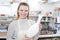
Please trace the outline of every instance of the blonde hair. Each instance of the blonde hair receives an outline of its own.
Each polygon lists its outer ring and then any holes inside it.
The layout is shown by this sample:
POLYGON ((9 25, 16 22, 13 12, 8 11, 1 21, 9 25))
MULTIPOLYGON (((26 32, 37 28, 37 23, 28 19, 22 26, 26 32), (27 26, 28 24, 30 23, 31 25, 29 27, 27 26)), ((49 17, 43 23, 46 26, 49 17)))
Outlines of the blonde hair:
MULTIPOLYGON (((21 5, 28 6, 28 10, 29 9, 29 5, 27 3, 21 2, 18 7, 17 12, 17 19, 19 19, 19 12, 18 12, 21 5)), ((29 13, 28 11, 27 19, 29 19, 29 13)))

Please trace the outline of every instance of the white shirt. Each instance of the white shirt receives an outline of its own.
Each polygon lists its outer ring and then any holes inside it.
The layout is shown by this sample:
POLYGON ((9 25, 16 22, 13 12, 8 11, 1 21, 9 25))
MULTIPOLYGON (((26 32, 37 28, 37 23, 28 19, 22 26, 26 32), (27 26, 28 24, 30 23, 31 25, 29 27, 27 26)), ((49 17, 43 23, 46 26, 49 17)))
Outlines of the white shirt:
POLYGON ((24 19, 19 19, 18 22, 19 30, 18 35, 16 40, 23 40, 24 37, 27 30, 27 28, 28 30, 31 25, 30 22, 26 19, 22 20, 24 19))
POLYGON ((28 30, 30 26, 34 24, 35 22, 29 19, 19 19, 19 21, 17 20, 14 21, 10 24, 8 29, 7 40, 13 40, 14 37, 14 40, 21 40, 21 39, 24 35, 26 30, 27 31, 28 30))

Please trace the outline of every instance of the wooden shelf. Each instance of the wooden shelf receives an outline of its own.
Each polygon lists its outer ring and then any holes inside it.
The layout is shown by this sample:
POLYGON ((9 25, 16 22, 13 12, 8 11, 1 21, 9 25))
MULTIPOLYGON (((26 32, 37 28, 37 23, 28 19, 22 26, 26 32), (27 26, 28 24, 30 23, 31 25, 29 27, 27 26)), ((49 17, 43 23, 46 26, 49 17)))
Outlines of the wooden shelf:
POLYGON ((7 36, 0 36, 0 38, 5 38, 6 40, 7 36))
POLYGON ((0 36, 7 36, 7 32, 0 32, 0 36))
POLYGON ((0 20, 0 24, 8 24, 13 21, 5 20, 0 20))
MULTIPOLYGON (((9 17, 11 16, 7 17, 9 16, 0 16, 0 24, 4 24, 4 25, 0 26, 0 27, 4 27, 5 23, 6 25, 7 23, 7 26, 13 21, 14 17, 9 17)), ((7 38, 7 31, 9 31, 5 28, 1 28, 0 31, 0 38, 7 38)))

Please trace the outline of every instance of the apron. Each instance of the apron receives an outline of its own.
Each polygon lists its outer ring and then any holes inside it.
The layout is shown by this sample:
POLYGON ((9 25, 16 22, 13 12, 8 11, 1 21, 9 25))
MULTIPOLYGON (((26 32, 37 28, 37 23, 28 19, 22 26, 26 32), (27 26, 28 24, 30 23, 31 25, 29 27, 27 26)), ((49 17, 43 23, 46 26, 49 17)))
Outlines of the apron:
MULTIPOLYGON (((20 28, 19 19, 18 22, 18 28, 19 26, 18 31, 17 40, 23 40, 24 37, 27 30, 21 30, 20 28)), ((30 20, 27 20, 29 24, 28 28, 29 27, 31 26, 31 25, 29 21, 30 20)), ((26 25, 27 25, 27 24, 26 23, 26 25)))

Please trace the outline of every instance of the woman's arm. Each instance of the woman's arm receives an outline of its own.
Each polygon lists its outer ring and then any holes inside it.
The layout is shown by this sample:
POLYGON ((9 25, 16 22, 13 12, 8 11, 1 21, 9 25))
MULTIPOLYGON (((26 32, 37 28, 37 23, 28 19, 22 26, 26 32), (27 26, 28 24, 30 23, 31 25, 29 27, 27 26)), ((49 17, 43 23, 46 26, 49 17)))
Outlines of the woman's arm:
POLYGON ((7 35, 7 40, 13 40, 14 38, 13 39, 14 33, 14 24, 12 23, 10 24, 9 25, 7 35))
POLYGON ((36 23, 30 27, 26 33, 25 37, 23 38, 26 40, 32 40, 32 39, 39 31, 39 27, 37 26, 40 26, 36 23))
POLYGON ((36 23, 30 27, 25 36, 25 40, 33 40, 31 39, 40 32, 38 31, 42 29, 42 25, 39 23, 40 24, 36 23))

